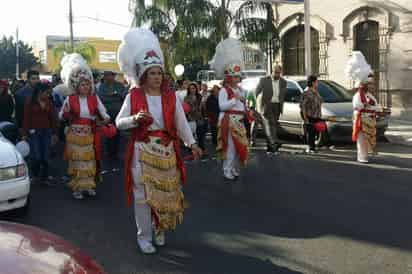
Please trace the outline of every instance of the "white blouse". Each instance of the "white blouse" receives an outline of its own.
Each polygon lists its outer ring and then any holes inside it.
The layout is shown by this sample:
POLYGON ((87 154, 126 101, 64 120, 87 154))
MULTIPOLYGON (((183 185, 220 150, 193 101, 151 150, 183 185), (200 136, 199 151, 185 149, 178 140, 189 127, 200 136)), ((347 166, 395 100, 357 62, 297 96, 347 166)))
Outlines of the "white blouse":
MULTIPOLYGON (((175 123, 178 135, 183 142, 188 146, 190 146, 195 143, 192 132, 187 121, 183 108, 179 99, 176 100, 175 123)), ((152 96, 146 95, 148 105, 148 109, 150 113, 153 118, 153 122, 148 130, 161 130, 165 129, 162 107, 162 100, 161 96, 152 96)), ((119 130, 125 130, 133 128, 137 126, 133 120, 133 116, 131 116, 131 103, 130 94, 128 94, 116 119, 116 125, 119 130)))
POLYGON ((375 102, 375 105, 367 105, 363 104, 360 95, 358 91, 354 96, 353 99, 353 107, 355 112, 359 110, 365 109, 370 110, 379 110, 379 108, 377 100, 371 93, 367 92, 366 93, 365 95, 367 100, 369 101, 370 100, 375 102))
MULTIPOLYGON (((229 100, 228 98, 228 94, 225 88, 222 88, 219 93, 219 106, 221 111, 220 116, 220 118, 224 116, 224 112, 229 110, 244 111, 245 111, 245 104, 238 99, 234 98, 233 98, 229 100)), ((232 88, 234 92, 242 97, 242 98, 246 98, 246 92, 243 90, 239 88, 232 88)))
MULTIPOLYGON (((79 97, 80 109, 80 118, 84 118, 94 120, 96 119, 96 116, 91 115, 89 110, 87 101, 87 97, 79 97)), ((98 108, 99 112, 103 119, 110 119, 110 117, 107 113, 105 106, 102 103, 98 96, 97 95, 98 108)), ((65 107, 66 105, 70 108, 69 97, 67 97, 64 102, 60 112, 59 113, 59 119, 63 120, 63 116, 65 107)))

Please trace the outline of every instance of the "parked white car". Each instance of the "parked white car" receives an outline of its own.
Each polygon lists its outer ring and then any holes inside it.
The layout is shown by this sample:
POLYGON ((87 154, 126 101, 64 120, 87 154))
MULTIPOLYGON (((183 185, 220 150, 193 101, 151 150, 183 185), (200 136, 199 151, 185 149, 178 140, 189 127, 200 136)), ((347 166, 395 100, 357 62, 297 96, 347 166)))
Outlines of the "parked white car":
POLYGON ((26 155, 22 155, 15 146, 0 133, 0 212, 16 209, 20 209, 25 213, 29 206, 30 180, 27 165, 24 158, 29 153, 26 151, 22 152, 26 155))

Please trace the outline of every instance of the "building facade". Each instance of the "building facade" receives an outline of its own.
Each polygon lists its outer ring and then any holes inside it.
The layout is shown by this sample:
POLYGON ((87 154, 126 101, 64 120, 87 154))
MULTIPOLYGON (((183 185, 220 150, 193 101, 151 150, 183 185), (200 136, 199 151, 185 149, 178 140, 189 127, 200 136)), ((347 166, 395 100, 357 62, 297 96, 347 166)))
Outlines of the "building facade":
MULTIPOLYGON (((345 77, 344 70, 352 50, 361 50, 373 68, 379 87, 379 100, 381 104, 392 108, 393 115, 412 120, 412 0, 349 0, 339 1, 311 0, 311 23, 312 71, 322 78, 333 80, 349 88, 353 88, 353 83, 345 77)), ((278 18, 281 51, 275 60, 283 65, 285 75, 304 75, 304 34, 303 5, 279 5, 278 10, 279 18, 278 18)))

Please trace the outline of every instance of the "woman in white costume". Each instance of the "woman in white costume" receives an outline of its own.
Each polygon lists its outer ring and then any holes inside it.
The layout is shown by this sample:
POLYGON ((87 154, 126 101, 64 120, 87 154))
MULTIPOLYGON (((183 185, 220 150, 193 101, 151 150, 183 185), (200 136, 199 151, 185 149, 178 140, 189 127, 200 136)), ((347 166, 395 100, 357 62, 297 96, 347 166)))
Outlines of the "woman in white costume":
POLYGON ((94 89, 92 72, 84 59, 78 54, 74 53, 66 56, 62 60, 62 70, 61 74, 64 83, 71 92, 72 95, 67 97, 59 114, 60 119, 67 121, 69 125, 66 135, 65 158, 68 162, 68 174, 72 177, 69 186, 73 192, 74 199, 83 199, 84 192, 89 196, 96 196, 96 182, 100 179, 99 171, 101 156, 100 134, 96 131, 97 125, 97 119, 106 124, 110 122, 110 117, 99 98, 94 94, 94 89))
POLYGON ((245 119, 247 119, 246 92, 238 86, 241 81, 241 72, 243 64, 242 51, 241 46, 239 41, 235 39, 229 38, 219 43, 212 63, 212 67, 216 72, 216 74, 224 77, 224 86, 219 93, 219 105, 221 112, 219 116, 218 131, 218 142, 217 151, 219 156, 223 161, 223 175, 226 180, 232 181, 240 176, 240 164, 245 165, 248 157, 248 145, 247 132, 245 126, 245 119))
POLYGON ((157 251, 153 243, 158 246, 165 246, 165 231, 175 229, 177 224, 182 222, 185 205, 184 198, 181 188, 181 182, 185 180, 185 171, 180 152, 180 139, 192 149, 195 158, 199 158, 201 153, 194 139, 181 104, 174 92, 169 89, 168 84, 164 77, 164 61, 162 52, 157 38, 151 31, 140 28, 129 30, 124 38, 118 52, 118 60, 120 68, 125 74, 132 86, 116 119, 116 125, 121 130, 132 129, 132 135, 126 150, 125 173, 126 194, 129 206, 131 204, 134 196, 134 206, 136 223, 138 231, 137 238, 138 245, 144 254, 150 254, 157 251))
POLYGON ((347 75, 353 80, 354 80, 357 87, 357 91, 353 98, 354 118, 352 140, 357 143, 357 161, 361 163, 369 163, 368 154, 375 152, 376 142, 376 111, 379 110, 377 99, 372 94, 375 90, 375 83, 370 65, 366 61, 362 53, 358 51, 355 51, 348 63, 346 70, 347 75))

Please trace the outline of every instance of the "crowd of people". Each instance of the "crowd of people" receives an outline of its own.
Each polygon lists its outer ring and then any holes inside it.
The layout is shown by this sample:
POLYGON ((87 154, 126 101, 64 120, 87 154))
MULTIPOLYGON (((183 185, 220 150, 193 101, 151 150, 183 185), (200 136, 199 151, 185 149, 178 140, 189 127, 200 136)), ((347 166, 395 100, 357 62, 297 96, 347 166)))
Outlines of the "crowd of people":
MULTIPOLYGON (((225 181, 234 182, 240 175, 242 165, 246 165, 250 145, 255 145, 257 125, 261 125, 266 133, 267 153, 277 153, 281 145, 278 135, 278 121, 283 109, 287 87, 280 65, 273 66, 273 74, 261 79, 254 93, 247 92, 240 87, 242 66, 241 42, 230 38, 223 41, 218 45, 212 67, 223 80, 221 86, 216 85, 210 88, 205 83, 193 82, 184 79, 174 82, 169 74, 165 72, 163 56, 158 40, 150 31, 143 29, 133 29, 127 33, 119 49, 119 65, 127 80, 127 84, 116 80, 116 73, 109 71, 104 72, 102 79, 98 79, 81 56, 75 53, 63 57, 61 79, 56 78, 51 82, 40 80, 38 71, 28 71, 26 82, 16 81, 11 84, 5 80, 0 81, 0 122, 12 122, 16 124, 22 140, 27 140, 31 150, 29 160, 33 182, 49 183, 51 179, 49 175, 50 149, 59 141, 64 143, 64 158, 67 162, 67 173, 73 198, 78 199, 96 195, 96 185, 100 179, 101 164, 104 150, 110 159, 125 158, 125 186, 128 205, 134 204, 135 218, 138 231, 138 244, 143 253, 150 254, 156 251, 155 245, 160 246, 165 244, 165 231, 174 229, 182 222, 184 210, 186 206, 180 183, 186 180, 182 146, 192 153, 192 157, 196 159, 208 154, 207 133, 211 132, 211 141, 222 163, 222 171, 225 181), (120 132, 126 130, 132 132, 122 158, 120 150, 120 132)), ((376 133, 373 108, 377 102, 368 91, 373 90, 373 78, 369 73, 359 78, 359 89, 354 98, 355 118, 353 140, 358 142, 358 161, 367 162, 368 151, 374 150, 376 133)), ((302 95, 300 107, 309 153, 316 153, 315 135, 326 128, 322 117, 322 99, 317 90, 318 84, 317 76, 311 75, 307 80, 308 87, 302 95)))

